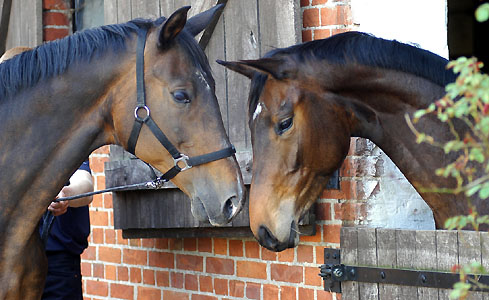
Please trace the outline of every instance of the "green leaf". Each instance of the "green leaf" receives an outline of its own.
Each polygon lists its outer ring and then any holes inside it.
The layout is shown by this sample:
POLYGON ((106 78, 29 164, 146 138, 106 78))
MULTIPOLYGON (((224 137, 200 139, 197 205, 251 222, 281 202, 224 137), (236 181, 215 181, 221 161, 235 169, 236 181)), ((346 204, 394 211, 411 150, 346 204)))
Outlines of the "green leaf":
POLYGON ((472 148, 470 151, 469 155, 469 159, 473 161, 475 160, 476 161, 480 163, 483 163, 484 161, 484 155, 481 149, 479 148, 472 148))
POLYGON ((487 183, 485 183, 482 187, 479 192, 479 197, 483 199, 485 199, 489 197, 489 184, 487 183))
POLYGON ((479 22, 484 22, 488 20, 489 18, 489 3, 485 3, 481 5, 476 9, 475 14, 476 20, 479 22))
POLYGON ((468 190, 467 190, 465 194, 469 197, 475 194, 481 187, 481 185, 477 185, 473 187, 472 187, 468 190))

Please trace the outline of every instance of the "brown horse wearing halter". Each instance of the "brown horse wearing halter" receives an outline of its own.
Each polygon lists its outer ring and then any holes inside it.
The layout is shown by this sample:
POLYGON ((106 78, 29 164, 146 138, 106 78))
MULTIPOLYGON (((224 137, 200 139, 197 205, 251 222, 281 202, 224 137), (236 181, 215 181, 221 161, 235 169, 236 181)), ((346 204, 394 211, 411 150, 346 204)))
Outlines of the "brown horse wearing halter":
POLYGON ((0 119, 2 123, 0 136, 0 299, 39 299, 42 292, 46 269, 45 257, 36 227, 43 213, 70 176, 92 151, 106 144, 118 144, 132 151, 140 158, 164 172, 170 168, 169 178, 191 198, 193 215, 201 220, 208 220, 215 225, 223 225, 232 219, 243 205, 244 187, 234 151, 225 132, 215 94, 214 82, 206 56, 193 37, 206 27, 219 6, 187 20, 188 6, 178 10, 167 19, 161 18, 155 21, 141 20, 84 31, 54 42, 48 43, 14 57, 0 64, 0 119))
MULTIPOLYGON (((253 169, 250 196, 250 222, 253 233, 263 246, 276 251, 298 245, 297 224, 301 216, 313 203, 325 186, 331 173, 339 167, 347 154, 351 137, 368 138, 376 144, 390 157, 420 194, 433 211, 436 227, 441 228, 448 217, 469 213, 468 202, 464 195, 458 195, 423 192, 422 187, 453 187, 455 182, 450 179, 435 176, 433 171, 454 160, 455 154, 446 155, 441 149, 425 144, 416 144, 414 135, 405 121, 405 116, 427 106, 444 95, 444 86, 455 79, 453 72, 446 70, 446 60, 430 52, 394 41, 390 41, 355 32, 347 32, 327 39, 309 42, 287 48, 274 50, 261 59, 235 62, 219 62, 225 66, 252 79, 249 101, 249 124, 251 129, 253 150, 253 169)), ((442 143, 452 139, 448 126, 434 117, 425 117, 416 126, 419 130, 437 138, 442 143)), ((489 214, 489 203, 473 198, 472 203, 481 214, 489 214)), ((466 128, 457 126, 461 137, 466 128)))

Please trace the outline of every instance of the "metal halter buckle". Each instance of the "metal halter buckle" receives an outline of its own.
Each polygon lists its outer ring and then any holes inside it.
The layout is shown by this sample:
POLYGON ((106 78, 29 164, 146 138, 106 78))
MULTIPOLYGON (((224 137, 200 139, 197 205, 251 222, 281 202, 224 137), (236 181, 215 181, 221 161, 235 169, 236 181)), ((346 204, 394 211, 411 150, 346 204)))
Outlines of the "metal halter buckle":
POLYGON ((174 158, 174 165, 179 168, 180 168, 180 171, 184 171, 188 169, 192 168, 192 164, 191 166, 188 162, 189 158, 188 156, 184 154, 180 154, 180 157, 178 158, 174 158), (181 162, 183 162, 184 166, 182 167, 178 164, 181 162))

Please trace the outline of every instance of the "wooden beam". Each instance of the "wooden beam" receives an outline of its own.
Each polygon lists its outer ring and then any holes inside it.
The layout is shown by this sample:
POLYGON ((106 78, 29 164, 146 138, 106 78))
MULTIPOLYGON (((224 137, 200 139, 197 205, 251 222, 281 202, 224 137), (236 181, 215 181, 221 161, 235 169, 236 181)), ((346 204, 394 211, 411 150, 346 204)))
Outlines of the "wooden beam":
POLYGON ((0 0, 0 51, 0 55, 4 55, 3 54, 6 50, 6 46, 8 30, 10 18, 10 15, 12 0, 0 0))

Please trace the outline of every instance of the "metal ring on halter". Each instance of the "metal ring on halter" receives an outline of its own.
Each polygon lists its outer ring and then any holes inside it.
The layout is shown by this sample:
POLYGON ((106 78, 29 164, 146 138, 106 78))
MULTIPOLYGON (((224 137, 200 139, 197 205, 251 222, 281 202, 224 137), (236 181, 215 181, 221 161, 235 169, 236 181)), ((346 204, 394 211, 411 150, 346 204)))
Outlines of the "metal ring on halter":
POLYGON ((149 119, 150 115, 150 109, 145 105, 139 105, 135 107, 134 113, 135 119, 140 122, 145 122, 149 119), (146 111, 146 115, 144 118, 139 116, 138 113, 138 112, 140 109, 144 109, 146 111))
POLYGON ((193 167, 192 166, 191 164, 190 166, 188 162, 189 158, 188 156, 184 154, 180 154, 180 157, 178 158, 174 158, 174 165, 177 167, 181 169, 181 171, 184 171, 193 167), (184 166, 182 167, 181 168, 178 164, 181 162, 183 162, 184 166))

